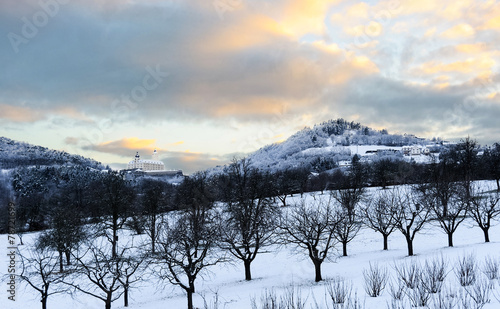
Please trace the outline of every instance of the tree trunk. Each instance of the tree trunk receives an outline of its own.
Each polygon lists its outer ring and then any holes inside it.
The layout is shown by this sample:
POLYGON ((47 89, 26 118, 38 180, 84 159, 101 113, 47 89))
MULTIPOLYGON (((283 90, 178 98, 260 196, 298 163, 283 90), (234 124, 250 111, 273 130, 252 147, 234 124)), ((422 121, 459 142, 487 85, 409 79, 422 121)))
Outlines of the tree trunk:
POLYGON ((71 265, 71 258, 70 260, 71 255, 70 250, 66 250, 65 252, 66 258, 66 265, 71 265))
POLYGON ((448 245, 449 247, 453 247, 453 233, 448 233, 448 245))
POLYGON ((245 280, 249 281, 249 280, 253 279, 251 277, 251 261, 249 260, 244 260, 245 276, 245 280))
POLYGON ((108 296, 105 302, 105 309, 111 309, 111 296, 108 295, 108 296))
POLYGON ((117 257, 117 231, 114 227, 113 231, 113 235, 112 248, 112 257, 115 258, 117 257))
POLYGON ((497 191, 500 191, 500 179, 496 179, 497 187, 497 191))
POLYGON ((414 255, 413 250, 413 243, 412 239, 411 239, 408 237, 406 237, 408 250, 408 256, 412 256, 414 255))
POLYGON ((49 296, 45 295, 42 295, 41 301, 42 305, 42 309, 47 309, 47 297, 49 296))
POLYGON ((129 290, 127 285, 124 285, 124 307, 128 307, 128 290, 129 290))
POLYGON ((193 291, 190 290, 192 289, 189 289, 185 292, 187 292, 188 308, 189 309, 194 309, 193 304, 193 291))
POLYGON ((59 266, 60 272, 63 272, 64 271, 63 266, 63 255, 62 251, 59 251, 59 266))
POLYGON ((347 242, 345 241, 342 242, 343 248, 343 256, 348 256, 347 253, 347 242))
POLYGON ((313 261, 315 268, 315 282, 318 282, 322 280, 321 269, 321 262, 319 261, 313 261))
POLYGON ((486 228, 481 229, 483 230, 485 241, 486 243, 490 242, 489 235, 489 230, 490 229, 486 228))
POLYGON ((384 234, 383 235, 383 250, 388 250, 388 236, 390 235, 384 234))

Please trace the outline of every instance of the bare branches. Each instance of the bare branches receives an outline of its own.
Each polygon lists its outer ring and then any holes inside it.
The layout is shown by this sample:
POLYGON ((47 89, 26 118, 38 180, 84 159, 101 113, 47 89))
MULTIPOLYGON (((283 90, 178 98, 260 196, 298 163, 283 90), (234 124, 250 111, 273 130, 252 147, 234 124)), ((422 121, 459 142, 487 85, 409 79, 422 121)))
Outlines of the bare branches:
POLYGON ((421 205, 412 190, 408 188, 404 188, 405 191, 394 191, 394 200, 397 206, 396 209, 396 220, 395 224, 397 229, 404 235, 407 242, 408 252, 409 257, 413 255, 413 241, 416 235, 424 226, 427 223, 430 213, 429 209, 421 205))
POLYGON ((470 203, 469 212, 471 216, 476 223, 483 232, 484 234, 485 242, 489 242, 489 230, 493 223, 492 221, 500 215, 500 195, 498 191, 494 193, 487 194, 478 192, 480 190, 476 187, 471 185, 470 199, 470 203))
POLYGON ((192 297, 195 290, 195 280, 202 271, 207 268, 225 260, 223 256, 217 254, 216 250, 220 239, 217 216, 213 210, 210 198, 206 197, 204 188, 205 186, 203 175, 199 175, 192 181, 198 184, 194 191, 190 191, 191 196, 184 196, 185 206, 185 210, 172 220, 172 223, 167 223, 158 241, 159 247, 157 259, 161 262, 158 274, 159 278, 163 280, 167 280, 171 283, 179 286, 187 293, 188 303, 188 309, 193 309, 193 302, 192 297))
POLYGON ((370 201, 362 210, 366 226, 373 230, 382 234, 384 241, 383 249, 388 251, 388 237, 396 228, 397 215, 398 211, 397 210, 399 199, 397 189, 394 188, 388 191, 386 190, 380 191, 377 196, 370 201))
POLYGON ((61 284, 67 273, 62 272, 58 272, 58 257, 56 252, 45 248, 30 250, 27 256, 20 253, 18 254, 21 258, 21 274, 17 275, 32 288, 36 290, 40 294, 41 298, 42 309, 47 309, 47 300, 50 295, 67 292, 67 289, 62 287, 61 284))
POLYGON ((304 200, 288 213, 283 216, 280 225, 282 240, 285 243, 294 245, 301 248, 306 249, 311 260, 314 264, 316 273, 315 280, 317 282, 322 280, 321 271, 321 264, 327 258, 329 250, 333 248, 335 244, 334 237, 335 230, 337 223, 334 211, 331 205, 331 199, 324 199, 320 198, 309 205, 304 200))

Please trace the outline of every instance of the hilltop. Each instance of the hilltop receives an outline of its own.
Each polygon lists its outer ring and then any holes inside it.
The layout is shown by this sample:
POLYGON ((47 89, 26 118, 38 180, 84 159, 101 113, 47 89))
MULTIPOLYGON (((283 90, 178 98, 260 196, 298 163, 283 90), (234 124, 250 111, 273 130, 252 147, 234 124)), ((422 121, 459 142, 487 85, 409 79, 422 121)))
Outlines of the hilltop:
POLYGON ((5 137, 0 137, 0 169, 10 169, 22 166, 42 166, 65 165, 75 165, 86 166, 100 169, 103 168, 100 162, 78 155, 70 154, 64 151, 54 150, 44 147, 13 140, 5 137))
POLYGON ((375 161, 383 157, 399 160, 413 160, 419 162, 426 162, 430 160, 429 154, 438 152, 443 144, 440 139, 430 139, 420 138, 411 134, 391 134, 386 130, 375 130, 359 123, 347 121, 343 119, 336 119, 327 121, 301 130, 291 136, 285 141, 268 145, 251 154, 246 158, 251 160, 252 166, 273 171, 297 167, 304 167, 315 172, 320 172, 337 167, 346 161, 350 161, 356 153, 366 161, 375 161))

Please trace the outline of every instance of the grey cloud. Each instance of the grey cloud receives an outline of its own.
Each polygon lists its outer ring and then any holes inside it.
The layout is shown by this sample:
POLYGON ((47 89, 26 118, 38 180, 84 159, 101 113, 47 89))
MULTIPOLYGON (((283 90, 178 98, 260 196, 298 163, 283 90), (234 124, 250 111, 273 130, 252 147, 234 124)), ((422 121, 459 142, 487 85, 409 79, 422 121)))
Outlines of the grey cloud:
POLYGON ((397 131, 401 133, 413 133, 423 135, 431 133, 444 138, 450 138, 450 136, 443 136, 451 127, 466 128, 463 132, 459 130, 456 132, 465 134, 465 136, 451 136, 454 138, 465 137, 468 132, 473 136, 480 138, 482 143, 491 143, 495 132, 498 133, 498 119, 500 115, 500 105, 488 104, 482 98, 478 98, 477 106, 469 103, 470 98, 473 97, 478 86, 473 84, 465 84, 438 90, 428 86, 409 85, 402 81, 379 77, 369 77, 352 83, 343 96, 332 108, 342 111, 346 114, 358 114, 362 123, 381 126, 385 126, 392 131, 397 131))

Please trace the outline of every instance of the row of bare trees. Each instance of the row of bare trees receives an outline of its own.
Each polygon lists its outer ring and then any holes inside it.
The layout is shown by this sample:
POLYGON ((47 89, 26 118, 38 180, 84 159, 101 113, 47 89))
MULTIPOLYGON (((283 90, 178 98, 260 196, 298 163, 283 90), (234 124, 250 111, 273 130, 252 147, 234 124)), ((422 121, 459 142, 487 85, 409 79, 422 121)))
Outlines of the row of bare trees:
MULTIPOLYGON (((314 265, 316 282, 322 280, 321 266, 336 245, 342 242, 343 254, 347 255, 347 244, 357 235, 363 224, 384 235, 384 249, 387 249, 387 239, 393 231, 398 230, 405 236, 408 244, 408 254, 413 256, 413 240, 425 224, 435 221, 441 224, 434 208, 430 207, 431 194, 422 194, 420 188, 403 187, 377 191, 369 200, 364 192, 353 198, 353 190, 332 191, 329 195, 316 196, 310 201, 303 199, 295 206, 282 208, 273 205, 270 198, 246 197, 214 207, 215 201, 203 175, 198 175, 186 181, 179 190, 186 190, 182 210, 167 215, 157 214, 155 221, 157 225, 156 236, 135 247, 129 240, 118 243, 118 237, 110 240, 110 235, 125 235, 121 230, 114 231, 112 214, 105 225, 95 225, 95 230, 87 230, 87 239, 70 252, 75 265, 69 265, 61 272, 57 247, 43 245, 48 234, 41 234, 37 247, 24 255, 24 265, 21 277, 41 294, 42 307, 46 308, 48 295, 76 290, 104 301, 106 309, 111 308, 111 303, 123 295, 127 305, 130 286, 145 276, 154 276, 185 289, 188 300, 188 308, 193 308, 193 295, 195 291, 195 281, 206 268, 229 259, 228 253, 241 260, 245 267, 245 279, 251 280, 250 264, 265 246, 272 244, 291 245, 305 251, 314 265)), ((469 202, 461 201, 481 228, 489 227, 499 213, 497 194, 474 194, 469 202)))
MULTIPOLYGON (((134 191, 121 174, 110 172, 97 175, 86 170, 68 170, 59 181, 48 184, 61 190, 53 190, 42 182, 27 182, 17 177, 15 184, 19 197, 34 199, 43 195, 53 208, 49 213, 44 213, 44 220, 51 228, 42 233, 34 250, 42 255, 26 256, 27 265, 40 265, 37 270, 26 268, 26 273, 33 274, 20 276, 28 282, 38 274, 41 281, 29 285, 39 287, 43 299, 50 295, 49 286, 59 286, 53 292, 76 290, 102 300, 109 309, 111 303, 123 295, 126 302, 131 284, 148 274, 182 288, 187 294, 188 308, 192 308, 196 280, 206 268, 228 260, 231 256, 243 262, 246 280, 252 280, 251 264, 266 246, 273 244, 292 245, 304 250, 315 266, 315 281, 322 280, 321 265, 331 254, 332 249, 341 243, 343 256, 347 255, 347 247, 364 225, 381 233, 384 240, 384 249, 388 249, 388 236, 397 229, 405 236, 408 246, 408 254, 413 256, 413 240, 427 223, 437 223, 448 236, 449 246, 453 246, 453 234, 467 216, 472 217, 485 234, 485 241, 489 241, 488 230, 499 213, 498 193, 475 186, 466 172, 461 180, 448 167, 446 158, 428 167, 431 177, 420 184, 368 193, 366 187, 366 170, 355 156, 351 170, 338 180, 337 189, 326 195, 317 196, 311 201, 302 200, 289 208, 285 197, 291 193, 284 190, 279 204, 276 200, 276 187, 268 185, 274 176, 251 167, 250 162, 243 160, 233 162, 220 177, 209 177, 203 172, 187 178, 175 190, 163 183, 145 179, 138 191, 134 191), (128 242, 125 228, 130 228, 139 233, 146 233, 145 242, 134 246, 128 242), (82 182, 79 173, 92 177, 92 181, 82 182), (44 280, 46 269, 53 280, 44 280), (63 255, 67 260, 64 268, 63 255)), ((40 171, 40 176, 49 179, 59 170, 40 171)), ((471 166, 465 158, 463 166, 471 166)))

